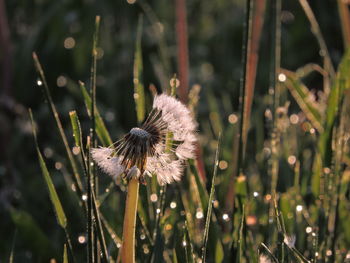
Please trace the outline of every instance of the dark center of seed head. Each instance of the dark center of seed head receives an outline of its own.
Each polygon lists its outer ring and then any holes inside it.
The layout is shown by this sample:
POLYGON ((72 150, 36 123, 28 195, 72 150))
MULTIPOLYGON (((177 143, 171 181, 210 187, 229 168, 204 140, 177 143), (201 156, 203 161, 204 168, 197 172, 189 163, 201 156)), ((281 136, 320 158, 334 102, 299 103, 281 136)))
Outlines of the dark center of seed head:
POLYGON ((133 135, 137 136, 138 137, 143 139, 147 139, 147 138, 151 137, 151 134, 148 132, 140 128, 135 127, 137 128, 133 128, 130 130, 130 134, 133 135))

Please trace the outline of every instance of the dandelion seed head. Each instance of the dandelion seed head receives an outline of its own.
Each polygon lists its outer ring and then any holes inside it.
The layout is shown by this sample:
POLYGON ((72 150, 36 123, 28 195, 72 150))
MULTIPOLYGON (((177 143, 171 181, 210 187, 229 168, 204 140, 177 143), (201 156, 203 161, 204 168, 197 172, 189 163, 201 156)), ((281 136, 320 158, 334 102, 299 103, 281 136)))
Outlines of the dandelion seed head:
POLYGON ((120 164, 120 160, 119 157, 113 156, 114 152, 111 148, 101 147, 99 148, 92 148, 91 153, 92 157, 98 165, 102 170, 113 178, 117 177, 118 176, 124 172, 124 167, 120 164))
POLYGON ((91 154, 93 159, 102 170, 114 178, 124 173, 129 180, 132 176, 138 178, 144 183, 144 175, 156 175, 158 183, 162 185, 168 184, 181 179, 185 160, 195 158, 195 154, 197 138, 196 134, 197 124, 194 120, 189 109, 178 100, 168 95, 162 94, 155 97, 152 110, 141 127, 132 128, 122 139, 113 144, 114 148, 96 148, 92 149, 91 154), (171 134, 172 145, 167 145, 167 134, 171 134))

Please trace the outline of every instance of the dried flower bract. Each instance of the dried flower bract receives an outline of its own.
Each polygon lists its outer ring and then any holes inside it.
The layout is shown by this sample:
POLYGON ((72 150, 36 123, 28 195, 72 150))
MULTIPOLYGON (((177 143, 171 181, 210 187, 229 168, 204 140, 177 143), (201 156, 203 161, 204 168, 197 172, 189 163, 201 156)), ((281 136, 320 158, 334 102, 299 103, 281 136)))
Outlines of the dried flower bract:
POLYGON ((174 181, 180 181, 185 159, 195 159, 195 149, 197 124, 193 119, 190 112, 186 106, 176 99, 170 96, 162 94, 155 97, 152 110, 141 127, 132 128, 123 138, 109 147, 105 147, 95 148, 91 150, 92 157, 100 168, 106 173, 114 178, 124 173, 128 178, 136 176, 143 182, 145 174, 151 175, 155 174, 160 185, 168 184, 174 181), (136 168, 140 172, 135 172, 136 168), (167 144, 167 138, 169 139, 167 144))

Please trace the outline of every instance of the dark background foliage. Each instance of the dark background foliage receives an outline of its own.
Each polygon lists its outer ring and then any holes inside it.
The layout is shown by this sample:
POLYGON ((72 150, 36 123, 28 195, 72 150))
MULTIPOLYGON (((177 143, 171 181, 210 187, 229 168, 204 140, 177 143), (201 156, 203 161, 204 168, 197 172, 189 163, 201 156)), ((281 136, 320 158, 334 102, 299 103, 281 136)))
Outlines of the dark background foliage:
MULTIPOLYGON (((149 95, 148 86, 153 83, 159 91, 165 87, 156 71, 162 66, 158 51, 158 43, 148 16, 140 4, 130 4, 126 1, 65 0, 61 1, 37 0, 1 0, 1 10, 5 16, 0 19, 2 25, 9 33, 9 39, 0 39, 0 60, 3 64, 0 75, 1 89, 0 133, 1 137, 0 190, 0 261, 7 261, 12 245, 18 262, 36 262, 40 259, 61 255, 64 234, 58 226, 39 167, 26 110, 32 108, 38 125, 39 141, 57 189, 60 195, 68 216, 74 244, 80 234, 85 232, 85 224, 82 215, 75 213, 78 205, 70 201, 75 196, 67 190, 62 170, 54 169, 66 163, 63 146, 41 90, 37 84, 38 76, 33 66, 32 52, 36 51, 43 65, 53 97, 61 117, 68 138, 72 139, 68 112, 76 108, 86 132, 88 119, 78 85, 78 79, 89 84, 92 41, 95 15, 101 15, 100 44, 97 77, 97 104, 114 140, 137 123, 133 95, 133 62, 138 16, 144 14, 142 46, 144 65, 144 84, 149 95), (17 220, 29 225, 32 219, 41 230, 27 233, 13 223, 17 220), (31 219, 21 218, 12 212, 14 208, 31 214, 31 219), (74 48, 64 47, 70 42, 74 41, 74 48), (5 83, 5 74, 10 75, 10 82, 5 83)), ((221 120, 226 128, 229 124, 226 118, 238 109, 239 84, 241 73, 242 33, 244 17, 244 0, 187 0, 190 68, 190 84, 202 85, 198 111, 201 136, 210 138, 207 120, 211 111, 207 98, 213 96, 217 99, 221 120)), ((310 62, 321 63, 318 44, 310 30, 309 22, 297 1, 283 1, 282 14, 282 67, 292 70, 310 62)), ((328 46, 334 65, 338 64, 343 53, 341 30, 336 1, 330 0, 311 0, 310 4, 316 16, 328 46)), ((168 81, 177 70, 174 1, 153 0, 145 2, 158 18, 166 44, 165 49, 170 64, 164 75, 168 81)), ((252 124, 249 137, 255 139, 255 119, 263 117, 264 99, 268 89, 271 39, 269 9, 262 35, 256 92, 253 108, 260 109, 252 117, 252 124)), ((322 89, 322 78, 314 74, 305 80, 309 88, 322 89)), ((204 145, 204 150, 207 155, 206 169, 211 172, 213 152, 209 145, 204 145)), ((257 146, 252 139, 248 146, 248 156, 253 159, 257 146)), ((292 102, 291 111, 300 111, 296 104, 292 102)), ((84 246, 80 244, 79 253, 85 253, 84 246)), ((152 98, 147 94, 148 105, 152 98)))

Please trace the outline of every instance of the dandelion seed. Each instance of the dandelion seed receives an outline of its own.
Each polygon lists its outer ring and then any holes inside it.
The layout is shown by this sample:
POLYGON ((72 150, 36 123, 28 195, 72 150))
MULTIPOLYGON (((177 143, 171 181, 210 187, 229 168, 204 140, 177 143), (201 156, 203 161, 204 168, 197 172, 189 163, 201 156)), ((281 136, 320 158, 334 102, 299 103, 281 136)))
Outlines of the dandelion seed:
POLYGON ((92 157, 100 168, 114 179, 122 174, 126 175, 127 180, 136 177, 143 183, 145 182, 144 175, 156 175, 159 184, 162 185, 168 184, 181 179, 185 159, 195 159, 195 144, 197 140, 196 135, 197 124, 193 119, 189 110, 186 106, 176 99, 170 96, 162 94, 155 97, 152 110, 141 127, 132 128, 123 138, 109 147, 95 148, 91 150, 92 157), (172 144, 167 146, 167 134, 171 134, 172 144))

